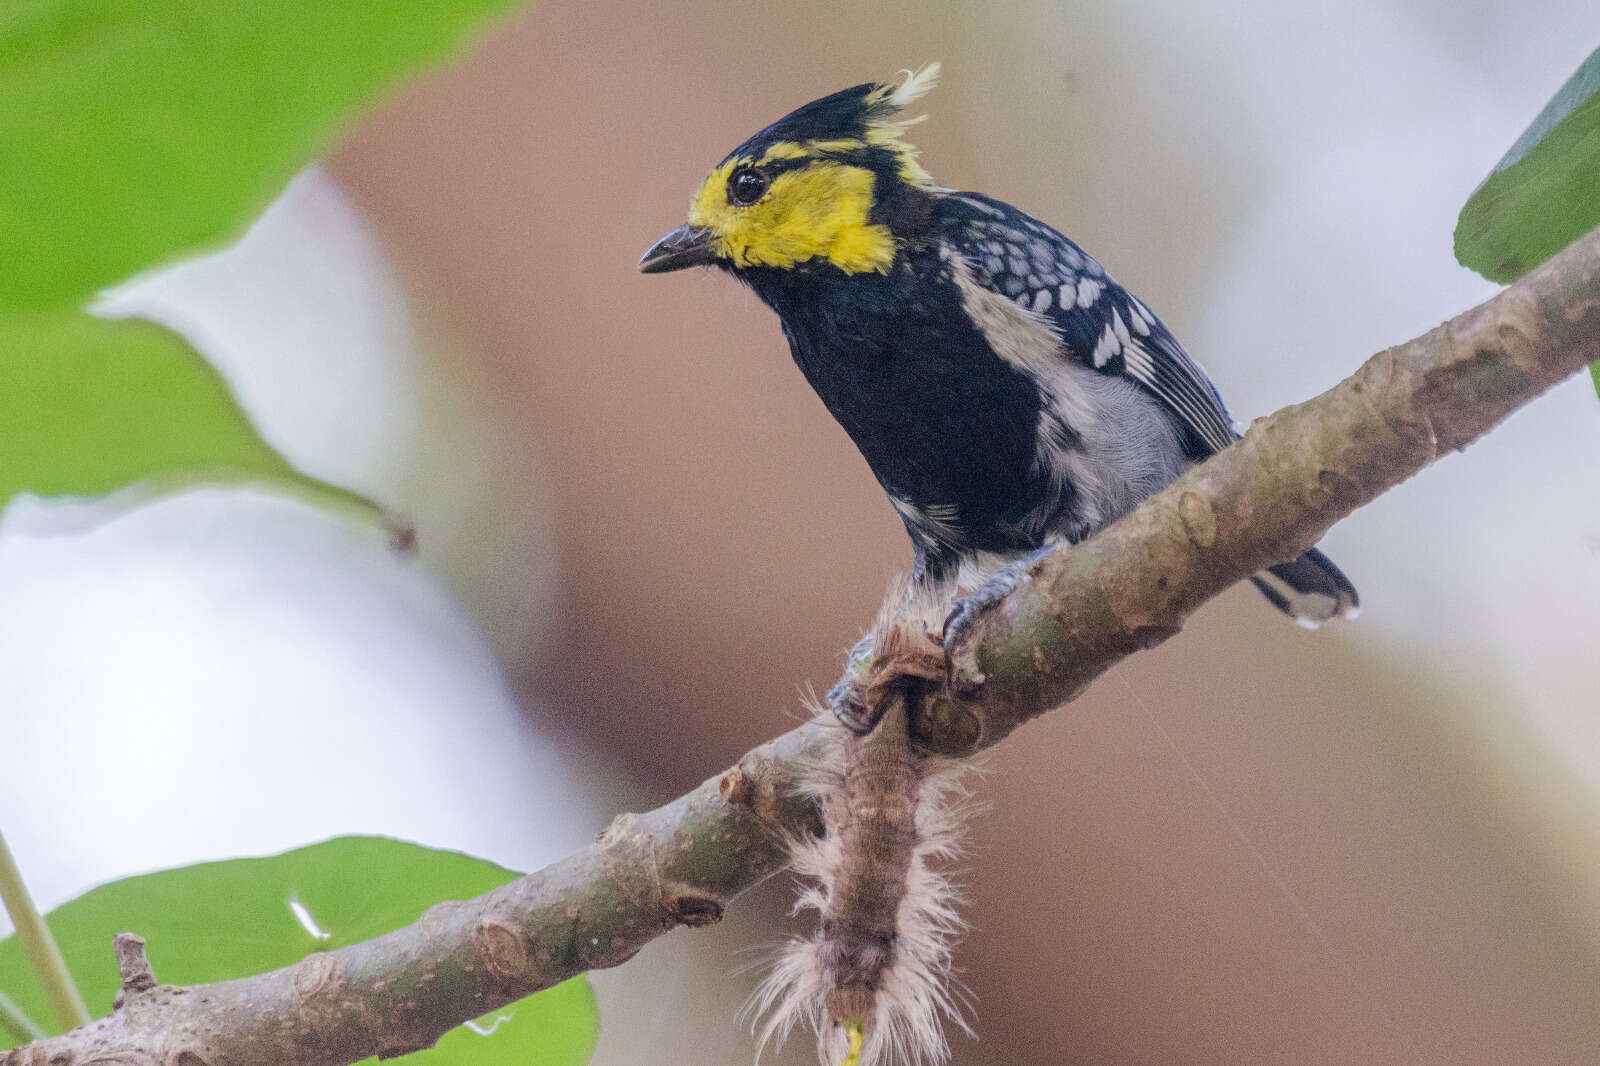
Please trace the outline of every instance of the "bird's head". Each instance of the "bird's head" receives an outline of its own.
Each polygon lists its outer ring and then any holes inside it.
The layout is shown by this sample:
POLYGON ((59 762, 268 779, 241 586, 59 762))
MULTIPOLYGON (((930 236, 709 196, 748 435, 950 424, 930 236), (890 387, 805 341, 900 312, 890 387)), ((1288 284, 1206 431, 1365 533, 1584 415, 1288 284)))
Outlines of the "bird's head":
POLYGON ((917 119, 901 119, 901 111, 933 87, 940 67, 933 62, 897 82, 856 86, 806 104, 744 142, 712 170, 692 199, 687 223, 663 237, 640 259, 640 271, 653 273, 711 264, 735 271, 750 268, 833 267, 846 273, 887 272, 897 256, 897 245, 887 209, 899 190, 933 185, 902 133, 917 119))

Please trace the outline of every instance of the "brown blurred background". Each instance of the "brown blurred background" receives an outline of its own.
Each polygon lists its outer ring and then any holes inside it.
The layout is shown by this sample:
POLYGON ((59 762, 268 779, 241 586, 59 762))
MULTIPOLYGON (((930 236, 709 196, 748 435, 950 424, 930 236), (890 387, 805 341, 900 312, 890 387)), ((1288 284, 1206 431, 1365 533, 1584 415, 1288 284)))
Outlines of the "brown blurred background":
MULTIPOLYGON (((405 93, 350 136, 331 166, 402 265, 430 328, 460 358, 446 370, 500 443, 465 460, 492 488, 455 516, 462 527, 500 530, 445 562, 541 722, 627 768, 619 807, 661 803, 792 723, 804 684, 827 687, 909 546, 861 459, 793 368, 773 315, 724 277, 640 277, 633 264, 652 240, 678 223, 698 178, 746 135, 811 97, 940 57, 946 75, 914 137, 937 180, 1014 200, 1079 239, 1188 338, 1201 326, 1218 267, 1294 168, 1328 201, 1348 178, 1306 164, 1320 137, 1364 136, 1368 120, 1433 128, 1451 90, 1436 70, 1474 81, 1461 110, 1522 80, 1485 64, 1510 14, 1435 4, 1190 10, 1182 5, 545 4, 505 26, 457 68, 405 93), (549 523, 555 558, 519 559, 522 524, 549 523), (526 574, 555 574, 553 594, 526 574)), ((1439 634, 1408 633, 1399 614, 1409 587, 1375 562, 1415 515, 1382 501, 1331 539, 1371 605, 1364 621, 1306 635, 1240 590, 1202 611, 1180 638, 1121 667, 1076 703, 1034 723, 988 758, 967 877, 973 933, 958 952, 980 1039, 953 1038, 958 1063, 1600 1062, 1599 828, 1590 782, 1553 755, 1539 724, 1499 712, 1517 703, 1497 664, 1439 634)), ((751 978, 732 974, 787 907, 789 886, 767 885, 712 932, 676 932, 598 983, 605 1012, 600 1062, 747 1063, 754 1049, 733 1018, 751 978)), ((1243 420, 1327 386, 1368 349, 1276 353, 1279 394, 1217 344, 1200 352, 1243 420)), ((1537 73, 1503 109, 1525 121, 1580 58, 1553 29, 1514 56, 1537 73)), ((1465 305, 1450 281, 1410 305, 1417 331, 1465 305)), ((1463 186, 1429 190, 1447 217, 1501 150, 1490 149, 1463 186)), ((1330 318, 1362 318, 1336 283, 1312 297, 1330 318)), ((1424 270, 1453 278, 1446 228, 1424 270)), ((1286 262, 1321 255, 1284 232, 1286 262)), ((810 1062, 804 1040, 773 1061, 810 1062)), ((1382 228, 1381 219, 1344 217, 1347 229, 1382 228)), ((1251 330, 1238 321, 1207 327, 1222 336, 1251 330)))

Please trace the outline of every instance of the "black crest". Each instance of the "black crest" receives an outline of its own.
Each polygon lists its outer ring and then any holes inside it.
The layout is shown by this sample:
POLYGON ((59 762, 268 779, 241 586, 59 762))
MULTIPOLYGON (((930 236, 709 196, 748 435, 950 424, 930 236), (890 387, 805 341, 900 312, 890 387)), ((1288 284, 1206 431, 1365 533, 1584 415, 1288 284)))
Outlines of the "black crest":
POLYGON ((772 145, 783 142, 841 141, 856 140, 879 144, 896 139, 907 122, 895 120, 900 111, 930 90, 937 81, 939 64, 931 63, 916 72, 905 72, 905 78, 898 82, 860 84, 807 103, 754 135, 728 155, 724 162, 737 158, 760 158, 772 145))

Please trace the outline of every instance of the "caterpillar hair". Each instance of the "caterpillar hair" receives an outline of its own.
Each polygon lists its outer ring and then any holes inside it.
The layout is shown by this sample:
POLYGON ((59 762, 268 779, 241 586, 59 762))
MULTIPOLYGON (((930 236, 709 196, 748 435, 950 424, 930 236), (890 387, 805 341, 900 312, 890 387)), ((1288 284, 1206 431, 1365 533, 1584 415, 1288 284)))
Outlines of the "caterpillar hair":
MULTIPOLYGON (((961 782, 965 765, 914 752, 908 730, 908 687, 888 682, 868 691, 883 714, 873 732, 858 737, 843 729, 825 727, 829 741, 803 786, 821 806, 826 833, 790 842, 792 867, 809 880, 794 911, 815 910, 821 919, 814 935, 790 939, 748 1005, 759 1020, 759 1044, 783 1043, 798 1022, 815 1031, 822 1066, 870 1066, 882 1062, 917 1064, 943 1062, 950 1055, 942 1020, 948 1019, 971 1036, 963 1011, 964 997, 951 978, 952 948, 965 927, 957 909, 961 901, 946 869, 958 854, 968 795, 961 782)), ((881 617, 874 631, 874 676, 891 676, 912 641, 928 646, 923 622, 881 617)))

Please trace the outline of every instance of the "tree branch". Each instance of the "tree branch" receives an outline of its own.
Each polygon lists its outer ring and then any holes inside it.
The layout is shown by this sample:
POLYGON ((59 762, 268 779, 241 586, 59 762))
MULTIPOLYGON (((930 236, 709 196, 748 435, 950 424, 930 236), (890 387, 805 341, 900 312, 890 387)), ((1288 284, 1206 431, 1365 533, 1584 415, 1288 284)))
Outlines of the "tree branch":
MULTIPOLYGON (((995 743, 1023 722, 1070 698, 1126 655, 1169 638, 1204 601, 1266 565, 1295 557, 1339 519, 1450 451, 1462 448, 1550 386, 1600 357, 1600 234, 1597 230, 1493 299, 1415 340, 1381 353, 1331 391, 1255 424, 1243 441, 1189 473, 1095 538, 1041 561, 1032 579, 979 622, 969 645, 953 651, 954 685, 929 699, 915 726, 919 741, 931 751, 964 756, 995 743)), ((813 722, 752 751, 734 768, 668 805, 643 815, 623 815, 586 850, 472 901, 439 904, 412 926, 257 977, 189 988, 156 985, 137 938, 118 938, 125 988, 111 1017, 5 1054, 0 1066, 66 1066, 109 1060, 177 1066, 339 1066, 373 1054, 392 1056, 429 1046, 453 1026, 588 969, 619 965, 654 937, 678 925, 710 925, 735 896, 785 866, 784 835, 820 831, 815 812, 794 794, 796 782, 835 728, 813 722)))
POLYGON ((917 735, 928 749, 958 756, 989 746, 1029 719, 1074 697, 1121 658, 1174 636, 1189 614, 1218 593, 1268 565, 1291 560, 1318 541, 1335 522, 1409 478, 1443 455, 1463 449, 1527 402, 1600 357, 1600 235, 1596 230, 1483 304, 1413 340, 1374 355, 1354 374, 1318 397, 1255 422, 1240 442, 1190 471, 1097 536, 1035 564, 1034 577, 984 618, 967 645, 953 653, 955 691, 938 700, 917 735))

